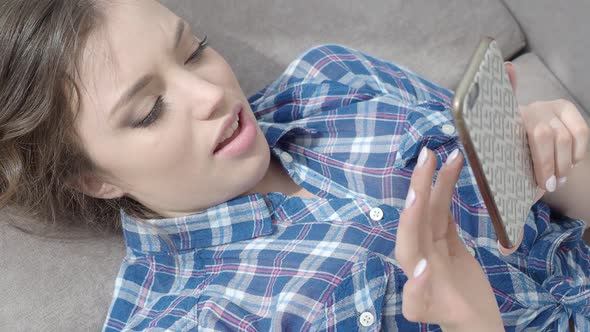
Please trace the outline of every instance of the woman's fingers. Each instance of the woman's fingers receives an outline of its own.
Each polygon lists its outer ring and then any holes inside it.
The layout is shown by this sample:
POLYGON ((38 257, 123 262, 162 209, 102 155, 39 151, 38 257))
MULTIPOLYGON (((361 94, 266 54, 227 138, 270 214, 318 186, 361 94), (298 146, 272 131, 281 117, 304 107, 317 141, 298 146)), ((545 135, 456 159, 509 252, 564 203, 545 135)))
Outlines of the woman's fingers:
POLYGON ((434 240, 444 238, 447 232, 447 221, 445 217, 449 212, 450 205, 452 200, 453 193, 463 165, 463 158, 459 150, 460 149, 455 149, 447 158, 444 165, 440 169, 438 177, 431 196, 431 208, 433 220, 431 222, 433 223, 432 227, 434 240))
POLYGON ((587 156, 589 133, 588 125, 573 103, 565 100, 557 100, 548 102, 538 102, 521 108, 532 156, 536 181, 541 188, 551 192, 555 190, 558 184, 565 183, 566 177, 574 164, 584 160, 587 156))
POLYGON ((543 189, 551 192, 555 191, 557 183, 557 179, 555 175, 554 162, 554 141, 552 128, 547 123, 540 123, 532 130, 533 142, 531 146, 531 152, 534 163, 534 170, 536 181, 543 189))
POLYGON ((564 181, 571 168, 572 162, 572 136, 566 127, 559 118, 555 117, 549 121, 550 128, 553 128, 555 164, 554 167, 556 176, 559 183, 564 181))
POLYGON ((465 314, 464 311, 459 309, 463 302, 460 295, 456 291, 453 283, 458 280, 453 280, 449 272, 452 268, 447 260, 443 259, 441 254, 437 252, 433 252, 430 256, 428 261, 420 271, 421 274, 409 275, 408 279, 404 285, 402 295, 402 314, 407 320, 415 322, 420 322, 443 325, 447 325, 457 321, 459 316, 465 314), (449 310, 451 306, 453 310, 449 310))
POLYGON ((411 321, 430 323, 449 326, 454 326, 464 321, 464 317, 473 318, 472 313, 479 312, 480 303, 486 304, 485 295, 482 303, 478 293, 485 293, 485 286, 489 284, 478 264, 468 252, 458 235, 453 217, 449 208, 454 190, 462 168, 464 160, 459 150, 452 152, 439 171, 436 183, 432 190, 431 186, 437 161, 433 152, 424 149, 421 153, 412 176, 410 189, 405 208, 401 215, 397 233, 395 256, 408 278, 402 293, 402 312, 405 318, 411 321), (440 234, 440 239, 433 237, 435 227, 440 234))
POLYGON ((505 62, 504 65, 509 78, 510 82, 512 86, 513 92, 515 92, 517 87, 516 71, 513 64, 510 62, 505 62))
POLYGON ((572 158, 572 163, 575 164, 585 159, 587 155, 587 151, 589 136, 589 129, 587 124, 575 105, 567 100, 557 100, 556 102, 560 105, 559 109, 562 110, 558 112, 559 118, 568 131, 572 138, 572 148, 571 152, 572 158))
POLYGON ((539 109, 538 104, 532 104, 528 106, 522 106, 521 109, 528 138, 529 145, 531 152, 536 182, 541 188, 550 192, 555 191, 557 184, 557 179, 555 175, 554 131, 548 123, 542 120, 543 111, 539 109))
POLYGON ((432 284, 430 279, 432 278, 432 270, 427 264, 418 276, 408 275, 408 280, 404 285, 402 296, 402 313, 405 318, 410 321, 417 322, 436 323, 436 313, 433 313, 433 302, 442 300, 438 298, 433 298, 432 291, 432 284))
POLYGON ((461 240, 457 231, 457 226, 455 222, 454 218, 449 210, 447 220, 447 230, 446 237, 448 248, 449 256, 454 257, 461 254, 468 254, 466 247, 462 240, 461 240))
POLYGON ((436 165, 436 158, 432 152, 425 148, 423 148, 420 154, 412 176, 409 190, 406 198, 405 207, 400 217, 397 234, 395 250, 395 257, 400 264, 406 275, 413 275, 414 271, 421 259, 425 259, 432 245, 432 231, 428 222, 429 214, 428 210, 430 198, 432 182, 436 165))

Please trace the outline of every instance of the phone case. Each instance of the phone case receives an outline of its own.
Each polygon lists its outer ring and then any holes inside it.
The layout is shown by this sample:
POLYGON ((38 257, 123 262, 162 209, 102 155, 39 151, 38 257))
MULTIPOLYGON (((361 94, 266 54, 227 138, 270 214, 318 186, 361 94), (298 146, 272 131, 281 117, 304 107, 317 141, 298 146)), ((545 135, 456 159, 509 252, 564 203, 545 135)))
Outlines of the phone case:
POLYGON ((470 164, 474 172, 477 183, 489 213, 499 241, 504 247, 510 248, 517 242, 536 195, 536 187, 531 156, 525 129, 521 119, 508 75, 505 70, 503 58, 495 40, 486 36, 482 41, 475 53, 464 77, 457 89, 453 103, 453 115, 470 164))

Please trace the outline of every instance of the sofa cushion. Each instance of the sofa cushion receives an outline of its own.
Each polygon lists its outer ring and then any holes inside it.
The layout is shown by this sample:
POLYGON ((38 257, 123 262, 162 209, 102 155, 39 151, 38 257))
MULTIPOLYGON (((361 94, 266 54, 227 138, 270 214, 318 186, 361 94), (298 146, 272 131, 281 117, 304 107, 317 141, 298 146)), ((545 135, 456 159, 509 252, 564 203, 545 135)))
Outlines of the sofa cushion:
POLYGON ((586 110, 590 112, 590 77, 587 70, 590 57, 590 39, 588 35, 590 28, 590 21, 587 17, 590 13, 590 1, 583 0, 556 1, 552 0, 505 0, 522 27, 526 35, 529 48, 537 54, 540 59, 586 110))
POLYGON ((121 234, 102 234, 91 230, 80 228, 68 229, 34 226, 30 220, 3 211, 0 215, 0 284, 2 302, 0 309, 0 331, 96 331, 100 329, 106 316, 119 266, 125 254, 123 238, 121 234), (16 224, 27 230, 34 230, 35 235, 25 233, 8 224, 16 224))
POLYGON ((297 54, 317 44, 326 43, 342 44, 394 62, 411 69, 448 88, 455 88, 470 58, 482 35, 489 35, 497 39, 505 57, 509 58, 525 46, 525 41, 518 24, 500 1, 480 0, 457 0, 441 1, 419 0, 412 1, 396 0, 378 0, 365 2, 354 0, 252 0, 246 1, 232 0, 199 1, 183 0, 162 0, 194 25, 195 32, 208 34, 212 46, 219 51, 232 65, 246 94, 254 93, 279 74, 297 54))
POLYGON ((589 115, 576 101, 568 91, 545 65, 535 53, 526 53, 512 60, 515 66, 517 77, 517 99, 520 104, 527 104, 536 101, 550 100, 563 98, 572 101, 580 110, 587 122, 589 119, 589 115))

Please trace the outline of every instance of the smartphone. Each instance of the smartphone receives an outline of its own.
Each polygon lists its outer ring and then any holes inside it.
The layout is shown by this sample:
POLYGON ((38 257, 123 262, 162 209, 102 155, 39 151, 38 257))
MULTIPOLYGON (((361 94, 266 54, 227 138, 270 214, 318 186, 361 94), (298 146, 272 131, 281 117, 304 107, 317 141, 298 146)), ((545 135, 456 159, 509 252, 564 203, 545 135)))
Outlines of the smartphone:
POLYGON ((526 133, 509 78, 504 66, 504 61, 497 43, 493 38, 484 37, 478 46, 456 91, 452 104, 452 113, 455 123, 484 202, 488 210, 498 241, 506 248, 512 248, 518 241, 531 208, 535 201, 537 187, 534 176, 532 160, 526 133))

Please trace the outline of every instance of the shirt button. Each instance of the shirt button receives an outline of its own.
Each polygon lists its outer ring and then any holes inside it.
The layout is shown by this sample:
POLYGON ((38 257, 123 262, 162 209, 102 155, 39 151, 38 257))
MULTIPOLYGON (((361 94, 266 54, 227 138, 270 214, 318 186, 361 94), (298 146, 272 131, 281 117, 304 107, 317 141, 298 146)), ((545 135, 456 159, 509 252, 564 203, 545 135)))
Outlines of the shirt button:
POLYGON ((468 245, 466 245, 467 250, 474 258, 476 254, 475 249, 468 245))
POLYGON ((365 327, 369 327, 370 326, 374 323, 375 319, 373 314, 370 312, 363 312, 360 316, 359 320, 361 325, 365 327))
POLYGON ((293 162, 293 158, 288 152, 284 152, 282 153, 281 154, 281 155, 283 159, 286 163, 290 163, 293 162))
POLYGON ((442 126, 442 130, 444 134, 449 135, 453 135, 455 132, 455 128, 454 126, 449 124, 446 124, 442 126))
POLYGON ((380 221, 383 217, 383 212, 381 208, 375 207, 370 210, 370 218, 374 221, 380 221))

